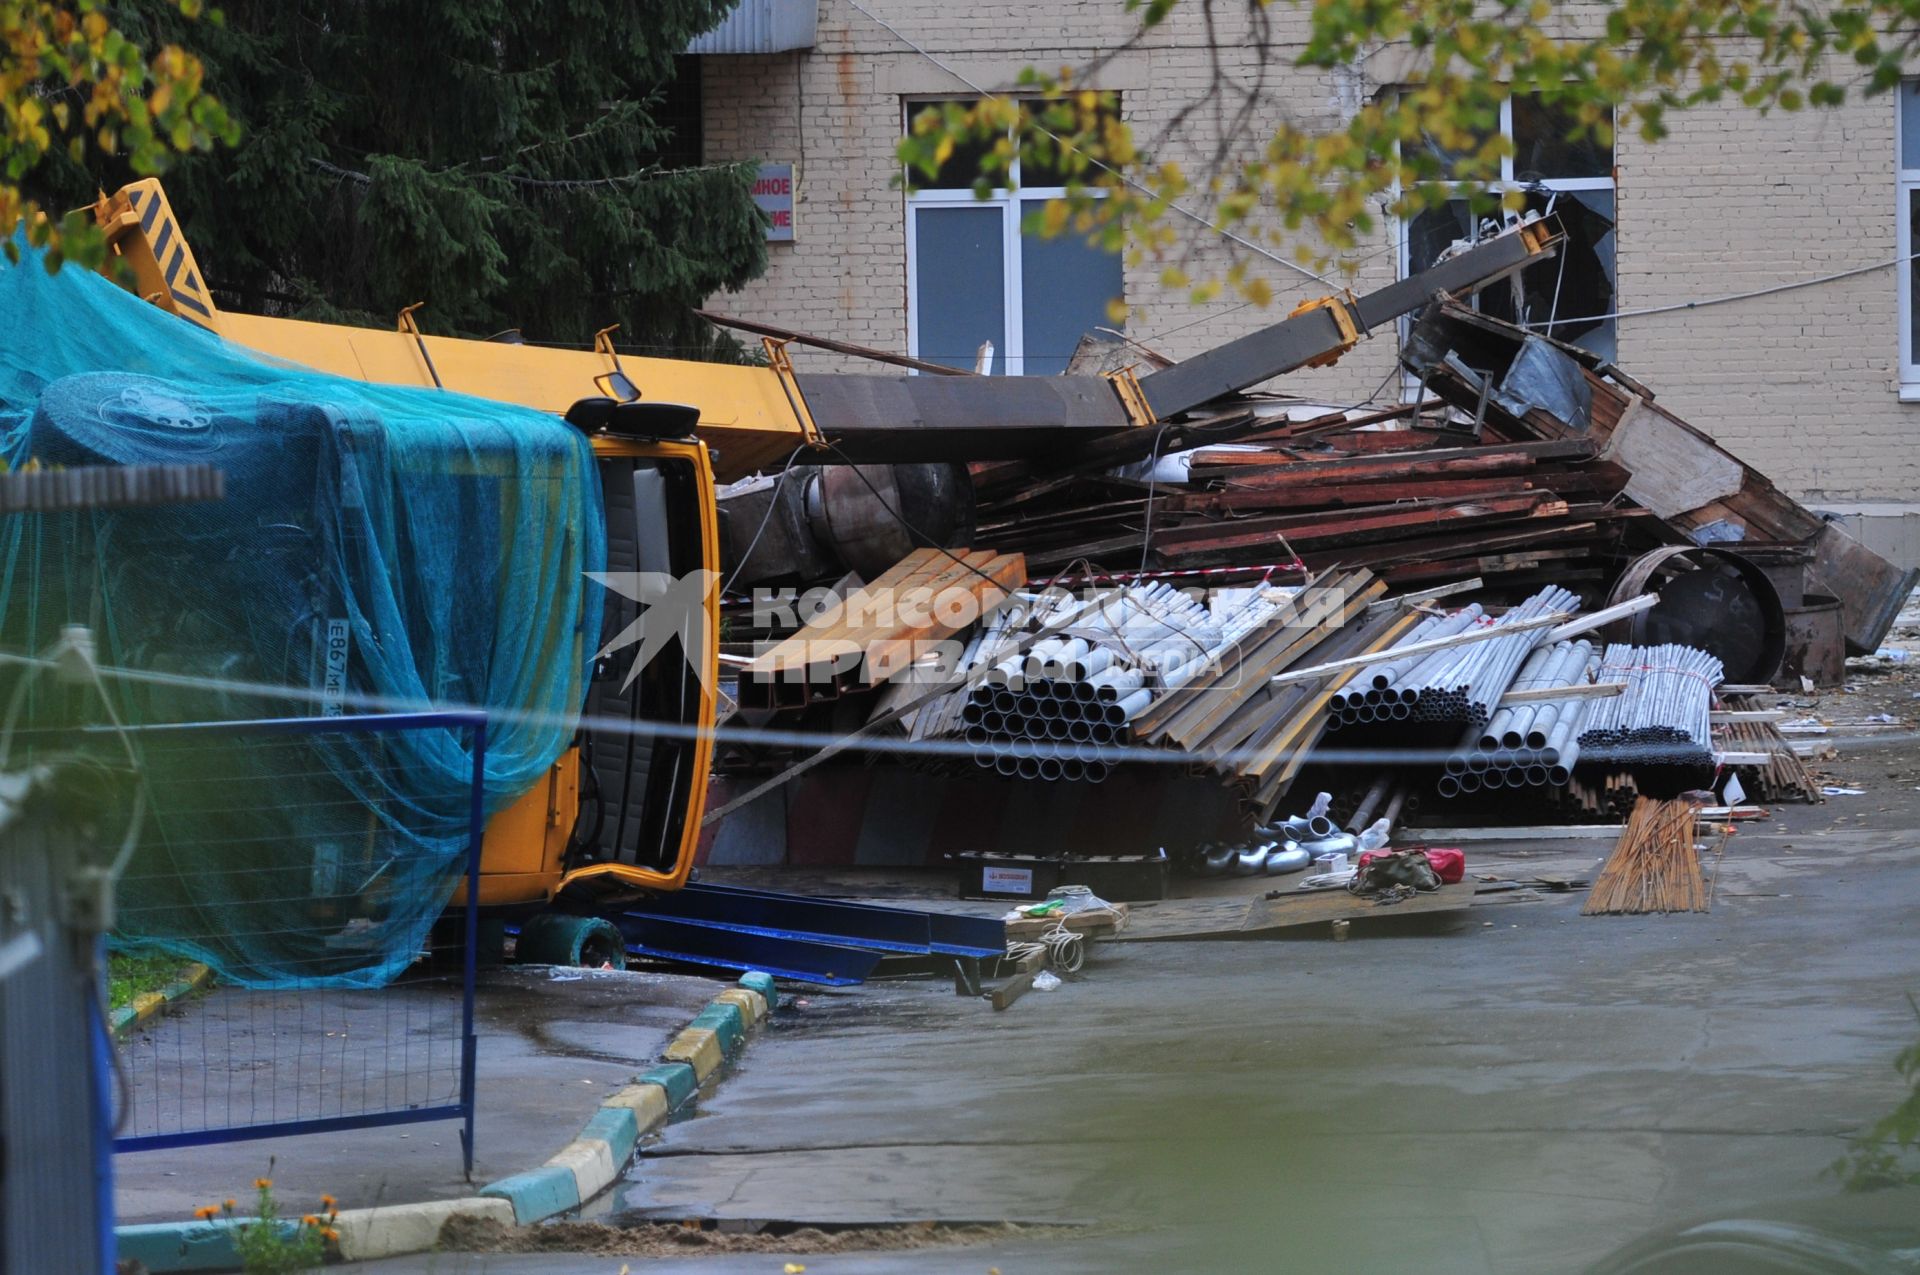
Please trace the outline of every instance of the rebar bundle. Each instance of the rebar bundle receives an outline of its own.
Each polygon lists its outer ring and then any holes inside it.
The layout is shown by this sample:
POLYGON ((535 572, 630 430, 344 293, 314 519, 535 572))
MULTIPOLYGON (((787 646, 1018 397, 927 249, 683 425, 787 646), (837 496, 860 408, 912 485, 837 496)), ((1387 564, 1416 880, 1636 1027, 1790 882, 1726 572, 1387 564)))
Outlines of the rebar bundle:
POLYGON ((1724 677, 1720 659, 1706 652, 1678 644, 1643 647, 1610 643, 1598 671, 1596 680, 1627 683, 1621 695, 1595 701, 1587 713, 1578 742, 1591 760, 1635 768, 1660 767, 1712 767, 1712 743, 1710 721, 1712 690, 1724 677))
POLYGON ((1708 910, 1709 898, 1695 846, 1697 811, 1692 803, 1683 799, 1664 802, 1642 797, 1636 803, 1614 851, 1594 881, 1581 915, 1622 914, 1708 910))
MULTIPOLYGON (((1383 721, 1487 724, 1494 708, 1524 662, 1545 635, 1537 628, 1466 644, 1453 648, 1394 659, 1390 648, 1387 659, 1364 669, 1328 704, 1336 727, 1383 721)), ((1488 616, 1479 604, 1428 619, 1413 627, 1397 645, 1448 638, 1476 628, 1502 628, 1554 613, 1577 610, 1578 597, 1565 589, 1551 585, 1498 617, 1488 616)))
MULTIPOLYGON (((1767 753, 1768 760, 1762 764, 1739 767, 1743 782, 1750 796, 1766 803, 1793 801, 1814 803, 1822 801, 1821 785, 1815 780, 1784 735, 1769 721, 1733 721, 1725 724, 1720 742, 1728 752, 1767 753)), ((1724 705, 1731 710, 1752 710, 1758 705, 1750 695, 1725 696, 1724 705)))
MULTIPOLYGON (((1472 726, 1456 751, 1448 756, 1436 789, 1446 797, 1488 789, 1566 785, 1582 748, 1578 738, 1591 701, 1575 695, 1564 699, 1536 701, 1497 709, 1483 727, 1472 726)), ((1589 640, 1576 640, 1534 649, 1512 682, 1509 691, 1529 691, 1576 685, 1587 680, 1596 663, 1589 640)))

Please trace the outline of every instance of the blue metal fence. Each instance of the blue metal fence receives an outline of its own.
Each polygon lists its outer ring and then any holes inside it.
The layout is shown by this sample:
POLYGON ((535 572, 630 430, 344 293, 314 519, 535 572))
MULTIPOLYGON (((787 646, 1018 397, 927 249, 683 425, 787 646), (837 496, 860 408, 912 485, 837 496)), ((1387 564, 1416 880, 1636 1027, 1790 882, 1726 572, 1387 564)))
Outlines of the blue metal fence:
MULTIPOLYGON (((476 1053, 474 1005, 487 720, 478 713, 409 713, 166 725, 136 729, 144 754, 181 760, 181 749, 205 748, 205 765, 149 767, 150 780, 173 783, 171 811, 175 834, 196 800, 203 784, 211 820, 214 800, 234 801, 220 763, 237 747, 248 749, 246 774, 307 774, 318 737, 360 733, 385 739, 399 732, 450 729, 469 734, 472 768, 467 806, 465 906, 435 926, 423 952, 394 980, 380 987, 341 986, 337 974, 354 960, 353 942, 379 920, 379 894, 406 875, 394 866, 394 833, 411 813, 404 800, 382 801, 381 747, 357 748, 367 773, 352 777, 353 800, 317 801, 291 811, 303 836, 278 839, 271 821, 215 863, 256 863, 287 878, 304 872, 312 883, 311 898, 272 900, 311 922, 304 932, 283 907, 250 940, 286 953, 297 973, 252 986, 219 983, 142 1024, 117 1044, 125 1098, 115 1150, 135 1151, 443 1120, 460 1120, 464 1165, 472 1173, 476 1053), (299 976, 299 959, 308 961, 312 977, 299 976), (387 846, 385 859, 368 848, 387 846)), ((168 938, 200 951, 233 944, 246 909, 225 896, 207 907, 204 933, 178 927, 179 899, 167 900, 168 938)), ((122 878, 121 913, 138 933, 142 900, 178 886, 153 873, 122 878)), ((270 810, 287 795, 264 791, 236 795, 270 810)))

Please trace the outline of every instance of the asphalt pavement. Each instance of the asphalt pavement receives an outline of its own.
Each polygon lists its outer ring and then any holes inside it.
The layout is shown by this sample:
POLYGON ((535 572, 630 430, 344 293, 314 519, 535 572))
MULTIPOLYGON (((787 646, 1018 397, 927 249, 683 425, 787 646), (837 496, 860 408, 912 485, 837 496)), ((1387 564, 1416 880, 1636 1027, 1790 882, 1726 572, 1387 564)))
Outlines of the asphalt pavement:
MULTIPOLYGON (((1836 1200, 1839 1186, 1823 1174, 1854 1132, 1892 1108, 1904 1092, 1892 1061, 1920 1032, 1908 995, 1920 988, 1920 791, 1912 762, 1892 751, 1848 758, 1868 795, 1778 811, 1731 841, 1709 915, 1580 917, 1581 894, 1478 905, 1453 924, 1355 941, 1103 944, 1081 978, 998 1013, 938 982, 885 983, 794 997, 695 1116, 671 1125, 643 1153, 624 1188, 588 1216, 864 1226, 930 1220, 1071 1223, 1067 1239, 900 1253, 795 1256, 810 1272, 1344 1269, 1376 1271, 1536 1272, 1578 1269, 1653 1229, 1690 1217, 1753 1215, 1836 1200)), ((607 1256, 435 1254, 366 1268, 451 1275, 620 1270, 607 1256)), ((648 1262, 648 1270, 779 1271, 780 1257, 761 1253, 648 1262)), ((1538 845, 1469 846, 1469 870, 1510 870, 1544 851, 1538 845)))

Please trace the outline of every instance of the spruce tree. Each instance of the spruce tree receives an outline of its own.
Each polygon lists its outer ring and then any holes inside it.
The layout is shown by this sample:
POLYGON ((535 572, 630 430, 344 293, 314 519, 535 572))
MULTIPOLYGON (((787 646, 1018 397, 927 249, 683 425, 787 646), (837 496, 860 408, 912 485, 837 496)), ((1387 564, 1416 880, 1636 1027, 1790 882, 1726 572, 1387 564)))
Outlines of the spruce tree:
MULTIPOLYGON (((155 43, 177 39, 202 56, 210 88, 244 131, 237 148, 180 160, 166 175, 167 188, 219 303, 240 310, 385 326, 405 304, 427 302, 416 318, 429 331, 480 336, 519 328, 530 341, 585 342, 596 329, 619 323, 622 348, 718 353, 731 346, 686 313, 712 292, 738 286, 765 267, 764 226, 750 196, 751 165, 701 165, 660 118, 681 49, 724 17, 733 0, 563 0, 229 0, 221 21, 184 24, 174 9, 142 6, 125 24, 155 43)), ((70 198, 121 175, 66 172, 70 198)))

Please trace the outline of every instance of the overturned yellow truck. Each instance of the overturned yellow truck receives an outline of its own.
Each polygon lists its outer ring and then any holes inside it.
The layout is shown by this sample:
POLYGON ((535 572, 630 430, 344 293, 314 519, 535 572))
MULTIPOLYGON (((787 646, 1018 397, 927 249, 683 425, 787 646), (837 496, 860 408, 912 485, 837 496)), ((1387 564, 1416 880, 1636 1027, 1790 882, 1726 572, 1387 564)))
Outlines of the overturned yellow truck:
MULTIPOLYGON (((641 894, 680 890, 692 871, 713 748, 720 558, 715 482, 793 465, 894 466, 1040 456, 1123 431, 1157 429, 1206 403, 1297 368, 1329 362, 1371 332, 1444 293, 1461 295, 1552 255, 1559 239, 1551 220, 1523 224, 1410 279, 1364 297, 1328 297, 1306 304, 1277 324, 1152 374, 1021 378, 797 373, 780 341, 767 342, 768 366, 752 367, 621 356, 605 331, 588 351, 538 347, 513 340, 468 340, 424 334, 408 309, 388 332, 220 310, 159 182, 148 178, 102 198, 93 212, 141 299, 232 344, 307 369, 376 384, 444 389, 560 415, 588 436, 599 475, 608 573, 700 580, 703 623, 685 626, 629 677, 629 660, 613 654, 595 663, 581 705, 584 724, 538 782, 491 817, 484 844, 478 902, 487 907, 536 907, 561 899, 574 914, 612 909, 641 894)), ((599 645, 606 648, 639 619, 642 603, 615 588, 607 593, 599 645)), ((866 500, 866 488, 848 484, 836 498, 866 500)), ((898 516, 882 502, 866 518, 898 516)))

